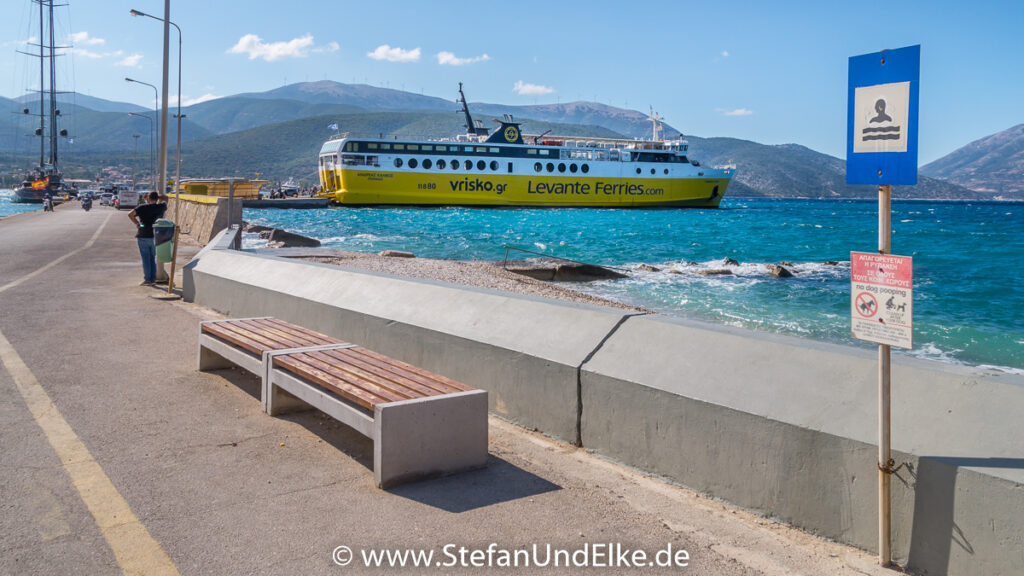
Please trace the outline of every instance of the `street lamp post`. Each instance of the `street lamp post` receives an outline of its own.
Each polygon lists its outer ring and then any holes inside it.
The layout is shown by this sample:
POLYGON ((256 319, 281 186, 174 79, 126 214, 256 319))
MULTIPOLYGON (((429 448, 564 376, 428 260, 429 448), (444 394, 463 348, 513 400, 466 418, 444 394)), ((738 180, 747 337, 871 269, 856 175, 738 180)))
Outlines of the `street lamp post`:
MULTIPOLYGON (((182 43, 182 36, 180 27, 172 21, 161 18, 134 9, 130 9, 130 15, 134 17, 139 16, 143 16, 172 25, 177 30, 179 38, 178 63, 178 83, 177 112, 175 116, 177 123, 176 167, 175 180, 175 187, 174 189, 176 194, 180 192, 180 153, 181 131, 181 119, 186 116, 181 114, 181 65, 182 43)), ((177 208, 178 204, 176 200, 175 205, 175 220, 177 220, 177 208)))
MULTIPOLYGON (((158 114, 159 102, 159 98, 157 88, 156 86, 148 83, 127 77, 125 79, 126 82, 142 84, 153 88, 154 92, 154 118, 158 114)), ((151 132, 151 141, 158 132, 151 132)), ((152 140, 151 142, 151 149, 154 148, 152 140)), ((156 185, 154 182, 154 190, 156 190, 156 185)), ((152 168, 155 174, 155 169, 152 168)))
POLYGON ((150 156, 151 172, 153 173, 154 183, 154 191, 155 189, 155 180, 156 176, 155 169, 153 161, 153 141, 154 119, 146 115, 131 112, 127 115, 142 118, 149 120, 150 124, 151 141, 150 146, 150 156))
POLYGON ((132 189, 134 190, 136 187, 136 175, 137 163, 138 159, 137 156, 138 140, 141 136, 138 134, 132 134, 134 141, 133 167, 132 170, 132 189))

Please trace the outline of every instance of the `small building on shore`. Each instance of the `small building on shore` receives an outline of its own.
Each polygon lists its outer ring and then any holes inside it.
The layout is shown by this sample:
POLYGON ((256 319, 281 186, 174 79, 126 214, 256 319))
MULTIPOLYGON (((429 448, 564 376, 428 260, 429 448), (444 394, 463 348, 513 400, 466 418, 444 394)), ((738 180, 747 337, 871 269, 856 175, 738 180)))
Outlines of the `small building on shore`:
POLYGON ((236 178, 219 178, 215 179, 183 179, 181 183, 182 192, 186 194, 212 196, 229 197, 230 183, 234 183, 234 197, 246 200, 259 200, 259 189, 270 181, 267 180, 236 178))

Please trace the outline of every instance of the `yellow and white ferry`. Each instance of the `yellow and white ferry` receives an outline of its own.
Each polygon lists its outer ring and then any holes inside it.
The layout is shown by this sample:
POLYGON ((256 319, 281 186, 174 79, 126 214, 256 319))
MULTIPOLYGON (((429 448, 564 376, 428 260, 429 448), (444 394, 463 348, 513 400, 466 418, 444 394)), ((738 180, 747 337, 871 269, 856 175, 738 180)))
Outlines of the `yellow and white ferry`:
POLYGON ((396 140, 342 137, 325 141, 318 156, 322 194, 338 205, 445 205, 579 207, 718 207, 735 170, 706 168, 688 158, 686 140, 658 140, 658 118, 652 114, 653 139, 636 140, 523 135, 511 115, 496 121, 501 125, 492 135, 470 116, 460 82, 459 93, 468 133, 451 140, 396 140))

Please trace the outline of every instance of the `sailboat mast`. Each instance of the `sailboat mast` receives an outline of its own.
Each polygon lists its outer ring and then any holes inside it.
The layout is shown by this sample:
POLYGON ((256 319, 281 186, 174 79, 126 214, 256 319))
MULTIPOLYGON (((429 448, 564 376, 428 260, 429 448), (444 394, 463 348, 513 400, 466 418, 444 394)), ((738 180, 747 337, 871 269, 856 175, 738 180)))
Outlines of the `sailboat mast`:
POLYGON ((43 168, 45 159, 45 140, 44 136, 45 126, 45 112, 44 61, 43 43, 44 33, 44 6, 42 0, 39 0, 39 26, 40 30, 39 35, 39 65, 40 69, 39 76, 39 97, 40 101, 39 116, 40 125, 38 134, 39 138, 40 152, 39 167, 43 168))
POLYGON ((56 117, 58 113, 57 106, 56 85, 55 46, 53 12, 53 0, 48 0, 49 14, 49 63, 50 121, 50 163, 55 171, 57 169, 58 153, 57 126, 56 117))

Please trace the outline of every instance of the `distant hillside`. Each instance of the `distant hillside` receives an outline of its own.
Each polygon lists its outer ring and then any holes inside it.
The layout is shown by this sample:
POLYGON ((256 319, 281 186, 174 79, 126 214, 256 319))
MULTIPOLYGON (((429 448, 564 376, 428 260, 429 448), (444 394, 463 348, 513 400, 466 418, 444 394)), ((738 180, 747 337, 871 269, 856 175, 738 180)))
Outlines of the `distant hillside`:
POLYGON ((361 108, 347 104, 327 103, 309 103, 298 100, 282 99, 273 99, 232 96, 209 101, 187 107, 183 111, 187 118, 214 134, 223 134, 296 119, 329 114, 350 114, 365 111, 361 108))
POLYGON ((375 87, 363 84, 347 84, 326 80, 321 81, 298 83, 259 93, 244 93, 236 96, 247 98, 294 100, 314 104, 342 104, 370 110, 455 110, 454 97, 450 100, 392 89, 375 87))
MULTIPOLYGON (((729 138, 709 138, 687 137, 690 144, 690 157, 705 165, 732 165, 738 168, 729 190, 730 195, 737 196, 803 197, 815 198, 871 198, 877 196, 877 188, 870 186, 849 186, 845 184, 845 161, 795 144, 769 145, 729 138)), ((919 176, 917 185, 895 187, 894 195, 898 198, 945 199, 953 200, 991 199, 991 195, 980 193, 940 180, 919 176)))
MULTIPOLYGON (((391 89, 375 87, 363 84, 347 84, 325 80, 316 82, 298 83, 260 93, 239 94, 238 98, 253 99, 301 101, 310 104, 339 104, 372 111, 401 111, 424 110, 453 113, 460 109, 455 102, 455 88, 450 100, 391 89)), ((600 126, 629 137, 650 137, 651 125, 644 113, 591 102, 573 102, 562 104, 519 106, 470 102, 469 107, 474 119, 482 121, 486 127, 493 127, 491 119, 507 113, 519 117, 564 124, 579 124, 600 126)), ((664 136, 670 138, 678 135, 679 131, 666 124, 664 136)), ((212 130, 218 131, 213 125, 203 124, 212 130)), ((317 114, 328 114, 331 110, 322 110, 317 114)), ((472 88, 465 87, 470 97, 472 88)), ((458 132, 464 131, 460 122, 458 132)), ((316 110, 312 107, 308 111, 316 110)))
MULTIPOLYGON (((129 103, 112 101, 71 92, 73 93, 62 93, 57 95, 58 102, 62 104, 69 103, 85 108, 100 112, 119 112, 123 113, 134 112, 139 113, 150 112, 154 109, 144 107, 129 103)), ((29 102, 38 102, 38 96, 30 95, 24 95, 15 100, 20 103, 29 102)))
POLYGON ((929 176, 946 180, 976 190, 986 192, 992 196, 1016 199, 1024 199, 1024 123, 973 142, 940 159, 921 167, 920 172, 929 176))

